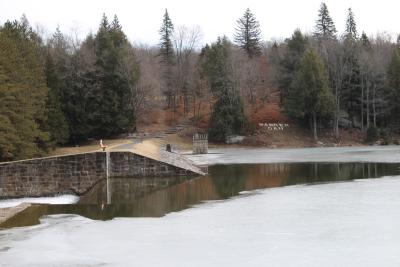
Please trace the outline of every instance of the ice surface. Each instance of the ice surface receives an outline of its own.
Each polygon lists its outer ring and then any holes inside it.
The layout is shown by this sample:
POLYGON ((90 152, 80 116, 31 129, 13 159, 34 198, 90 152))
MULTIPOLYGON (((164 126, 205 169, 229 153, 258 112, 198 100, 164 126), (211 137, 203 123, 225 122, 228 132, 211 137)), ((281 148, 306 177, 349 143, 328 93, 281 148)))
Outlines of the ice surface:
POLYGON ((292 162, 400 162, 400 146, 369 146, 367 147, 354 147, 322 148, 310 148, 288 149, 249 149, 245 148, 241 149, 213 149, 209 150, 210 154, 194 155, 188 155, 189 158, 197 164, 202 165, 252 163, 269 163, 292 162))
POLYGON ((76 203, 79 199, 79 197, 74 195, 59 195, 61 196, 49 197, 25 198, 20 198, 10 199, 0 200, 0 208, 4 208, 16 206, 20 204, 25 202, 28 203, 33 203, 54 204, 67 204, 76 203))
POLYGON ((77 216, 63 215, 45 217, 40 225, 6 230, 0 232, 0 266, 186 266, 364 266, 400 266, 400 176, 377 179, 371 179, 329 184, 292 186, 254 191, 226 201, 208 202, 191 209, 169 214, 161 218, 124 218, 107 221, 94 221, 77 216))

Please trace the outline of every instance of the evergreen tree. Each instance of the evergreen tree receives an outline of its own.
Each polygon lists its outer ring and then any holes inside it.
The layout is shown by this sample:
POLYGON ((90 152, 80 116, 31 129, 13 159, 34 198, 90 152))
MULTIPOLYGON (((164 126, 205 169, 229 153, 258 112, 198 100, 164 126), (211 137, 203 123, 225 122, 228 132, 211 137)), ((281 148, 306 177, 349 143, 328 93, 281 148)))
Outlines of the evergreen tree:
POLYGON ((56 67, 50 54, 48 53, 46 57, 45 73, 46 75, 46 82, 49 89, 48 95, 46 101, 46 109, 47 119, 45 128, 50 134, 51 146, 54 147, 57 145, 66 143, 69 138, 69 128, 64 114, 62 110, 60 99, 60 95, 59 90, 63 90, 61 78, 57 72, 56 67))
POLYGON ((210 140, 218 142, 224 142, 228 136, 238 134, 242 134, 244 130, 246 118, 245 118, 242 100, 241 99, 238 93, 226 90, 222 93, 214 104, 209 124, 209 136, 210 140))
POLYGON ((231 62, 231 45, 227 38, 223 37, 224 38, 218 38, 217 42, 213 43, 211 47, 207 45, 202 51, 201 56, 201 71, 203 75, 207 77, 209 84, 211 92, 217 97, 223 94, 227 90, 232 90, 233 88, 232 68, 230 64, 231 62))
POLYGON ((162 90, 167 99, 168 107, 173 106, 175 109, 175 105, 174 74, 174 53, 172 41, 173 34, 174 30, 174 26, 169 16, 167 9, 166 8, 163 18, 162 25, 159 31, 160 35, 160 52, 162 68, 162 74, 161 72, 162 80, 162 90))
POLYGON ((318 15, 318 20, 317 18, 314 34, 314 36, 318 38, 329 39, 336 39, 336 28, 332 19, 329 14, 329 12, 326 4, 321 2, 321 6, 318 15))
POLYGON ((212 44, 211 47, 207 46, 202 50, 202 60, 201 69, 203 75, 207 77, 210 87, 210 88, 217 100, 214 104, 209 124, 209 134, 210 140, 220 142, 225 141, 226 137, 233 134, 239 134, 243 132, 245 123, 245 118, 242 100, 239 95, 233 87, 231 63, 231 45, 225 37, 223 38, 218 38, 217 42, 212 44))
POLYGON ((348 11, 348 15, 346 21, 345 35, 345 39, 355 40, 358 38, 358 34, 357 30, 356 25, 354 14, 351 8, 349 8, 348 11))
POLYGON ((285 111, 290 116, 296 118, 309 118, 312 122, 312 127, 315 140, 318 140, 317 129, 317 121, 318 117, 325 116, 332 113, 334 104, 333 100, 333 96, 328 85, 328 78, 323 63, 316 53, 310 48, 303 56, 300 61, 293 83, 293 89, 289 93, 288 100, 285 111))
POLYGON ((292 90, 292 84, 299 65, 301 59, 308 46, 308 41, 306 37, 302 34, 300 30, 296 30, 293 34, 291 38, 286 40, 287 49, 280 63, 280 68, 278 74, 278 82, 281 94, 281 104, 285 107, 289 92, 292 90))
POLYGON ((359 63, 360 49, 358 39, 358 31, 357 33, 355 18, 351 8, 349 8, 346 23, 346 28, 344 38, 344 70, 342 86, 342 91, 341 100, 343 104, 342 106, 349 115, 350 118, 354 123, 358 116, 359 117, 361 106, 361 98, 362 92, 360 67, 359 63))
POLYGON ((361 36, 361 43, 363 47, 367 49, 371 48, 371 44, 369 39, 365 32, 363 32, 361 36))
POLYGON ((65 56, 66 51, 61 48, 54 58, 57 72, 62 78, 59 88, 63 88, 59 93, 61 105, 69 126, 70 142, 77 142, 85 140, 90 137, 107 137, 135 130, 135 115, 133 110, 134 90, 139 74, 137 64, 133 50, 128 41, 116 16, 110 24, 104 14, 98 30, 95 36, 89 34, 76 52, 69 56, 65 56), (61 69, 63 60, 67 69, 61 69))
POLYGON ((274 42, 270 48, 269 55, 268 53, 268 58, 271 63, 271 64, 276 66, 280 64, 280 59, 281 61, 279 47, 277 42, 275 40, 274 42))
POLYGON ((134 56, 128 53, 130 47, 120 25, 116 16, 111 25, 108 22, 107 18, 104 14, 100 26, 94 40, 96 57, 95 68, 95 83, 92 89, 91 98, 87 105, 91 116, 87 119, 92 128, 92 136, 110 136, 133 130, 135 126, 135 118, 132 105, 132 89, 136 81, 134 73, 129 73, 136 71, 131 69, 124 69, 126 58, 134 56))
POLYGON ((34 33, 25 17, 21 22, 6 22, 3 27, 0 27, 0 160, 12 160, 38 156, 42 155, 47 147, 49 135, 41 127, 46 120, 45 113, 45 102, 48 90, 46 86, 43 64, 40 57, 40 38, 34 33))
POLYGON ((169 65, 169 64, 173 64, 174 54, 172 42, 172 38, 174 30, 174 26, 171 19, 170 18, 167 9, 166 9, 164 14, 163 19, 162 25, 159 31, 161 37, 160 38, 160 53, 162 60, 163 63, 169 65))
POLYGON ((344 77, 342 85, 342 92, 341 99, 343 103, 342 107, 346 110, 349 115, 350 119, 354 122, 355 119, 359 117, 361 106, 361 79, 360 66, 358 56, 359 55, 355 53, 350 53, 352 54, 347 54, 345 61, 345 70, 344 77))
POLYGON ((241 47, 248 55, 249 57, 253 57, 261 55, 261 32, 259 23, 255 17, 252 13, 248 7, 243 16, 237 20, 236 32, 234 35, 234 39, 237 45, 241 47))
POLYGON ((45 67, 46 83, 49 90, 48 96, 46 102, 46 107, 47 119, 45 128, 50 134, 51 146, 53 147, 59 144, 63 144, 69 141, 69 127, 66 114, 64 110, 64 104, 68 101, 63 101, 63 94, 68 90, 67 81, 69 81, 70 63, 70 48, 66 39, 57 26, 56 31, 48 41, 44 54, 45 62, 45 67))

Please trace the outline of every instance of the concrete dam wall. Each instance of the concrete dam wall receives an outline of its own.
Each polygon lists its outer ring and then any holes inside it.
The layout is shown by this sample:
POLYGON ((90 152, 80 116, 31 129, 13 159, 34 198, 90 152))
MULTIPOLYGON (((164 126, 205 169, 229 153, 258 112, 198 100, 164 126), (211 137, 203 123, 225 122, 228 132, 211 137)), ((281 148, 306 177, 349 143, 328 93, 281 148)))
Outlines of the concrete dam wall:
MULTIPOLYGON (((83 194, 95 185, 99 181, 106 178, 108 173, 110 178, 115 177, 158 177, 169 176, 198 175, 202 173, 193 166, 185 169, 185 165, 180 166, 179 160, 173 160, 177 164, 172 164, 164 162, 130 152, 125 151, 117 152, 98 152, 43 158, 10 162, 0 163, 0 198, 27 197, 35 197, 52 195, 72 192, 79 195, 83 194)), ((171 155, 171 157, 180 158, 176 155, 171 155)))

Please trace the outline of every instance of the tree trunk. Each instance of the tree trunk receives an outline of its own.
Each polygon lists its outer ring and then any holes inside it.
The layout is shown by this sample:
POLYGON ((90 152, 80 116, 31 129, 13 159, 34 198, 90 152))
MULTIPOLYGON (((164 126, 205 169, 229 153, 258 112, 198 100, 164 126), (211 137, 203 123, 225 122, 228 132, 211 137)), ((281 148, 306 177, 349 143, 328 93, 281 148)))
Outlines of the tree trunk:
POLYGON ((367 85, 367 93, 366 91, 367 97, 367 110, 366 114, 367 112, 366 116, 367 122, 366 120, 367 124, 367 129, 370 128, 370 104, 369 95, 370 97, 368 82, 367 85))
POLYGON ((333 129, 334 127, 334 135, 336 140, 339 140, 339 121, 340 103, 338 93, 338 88, 336 84, 335 89, 335 105, 336 103, 334 118, 333 129))
POLYGON ((314 140, 317 141, 318 141, 317 130, 317 117, 315 112, 314 111, 312 115, 313 125, 313 130, 314 140))
POLYGON ((196 116, 196 97, 194 94, 193 99, 193 116, 195 123, 197 121, 196 116))
POLYGON ((361 129, 363 133, 364 131, 364 95, 365 81, 363 77, 363 74, 361 77, 361 129))
POLYGON ((173 122, 175 125, 176 121, 176 97, 174 93, 172 100, 173 106, 173 122))
POLYGON ((189 112, 189 98, 187 94, 185 93, 183 98, 184 102, 184 116, 185 118, 188 114, 189 112))
POLYGON ((377 124, 376 123, 376 102, 375 104, 376 100, 375 98, 376 96, 376 87, 374 84, 373 89, 373 96, 372 103, 373 107, 372 105, 373 111, 373 120, 374 126, 376 129, 377 124))
POLYGON ((201 100, 199 100, 198 109, 197 114, 198 120, 200 118, 201 114, 200 109, 201 111, 201 100))

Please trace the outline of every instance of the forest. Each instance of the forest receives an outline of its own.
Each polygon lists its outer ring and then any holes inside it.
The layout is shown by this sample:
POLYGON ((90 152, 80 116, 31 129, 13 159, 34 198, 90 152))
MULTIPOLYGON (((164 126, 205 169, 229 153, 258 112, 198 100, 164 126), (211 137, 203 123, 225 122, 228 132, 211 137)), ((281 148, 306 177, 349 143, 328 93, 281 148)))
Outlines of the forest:
POLYGON ((212 142, 224 142, 227 136, 239 134, 244 135, 254 131, 255 124, 248 116, 274 101, 278 101, 279 109, 291 122, 309 129, 316 141, 320 129, 330 129, 337 140, 341 139, 341 130, 345 128, 357 128, 364 134, 367 142, 382 136, 386 137, 399 132, 400 126, 400 35, 396 40, 384 33, 371 36, 359 31, 352 8, 347 10, 346 26, 342 33, 338 31, 325 3, 321 3, 320 9, 316 13, 314 32, 302 32, 297 28, 290 37, 280 40, 263 40, 259 22, 250 9, 245 10, 242 17, 238 18, 233 38, 222 36, 210 44, 202 45, 201 30, 198 26, 175 25, 167 10, 160 19, 159 44, 155 46, 139 45, 128 39, 116 14, 111 20, 104 14, 95 33, 90 33, 82 41, 57 29, 51 36, 46 36, 32 26, 24 14, 19 21, 6 21, 0 28, 0 161, 42 156, 56 147, 67 144, 78 144, 90 138, 104 138, 137 132, 140 124, 159 122, 153 118, 163 116, 164 122, 171 125, 185 119, 207 131, 212 142))

